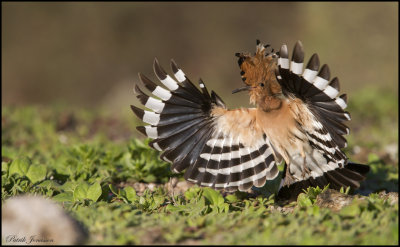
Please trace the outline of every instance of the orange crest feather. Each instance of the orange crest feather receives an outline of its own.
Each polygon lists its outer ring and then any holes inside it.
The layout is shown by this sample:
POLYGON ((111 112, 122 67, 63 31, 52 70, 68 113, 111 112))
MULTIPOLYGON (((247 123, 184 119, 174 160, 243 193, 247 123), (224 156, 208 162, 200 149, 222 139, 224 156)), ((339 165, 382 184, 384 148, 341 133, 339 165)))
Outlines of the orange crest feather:
POLYGON ((238 63, 241 70, 242 79, 246 85, 253 86, 253 87, 258 85, 258 83, 267 81, 271 75, 274 75, 274 71, 276 67, 276 55, 273 51, 273 49, 271 53, 266 52, 266 48, 270 45, 264 45, 257 40, 256 54, 252 55, 248 53, 241 53, 236 55, 239 57, 238 63))

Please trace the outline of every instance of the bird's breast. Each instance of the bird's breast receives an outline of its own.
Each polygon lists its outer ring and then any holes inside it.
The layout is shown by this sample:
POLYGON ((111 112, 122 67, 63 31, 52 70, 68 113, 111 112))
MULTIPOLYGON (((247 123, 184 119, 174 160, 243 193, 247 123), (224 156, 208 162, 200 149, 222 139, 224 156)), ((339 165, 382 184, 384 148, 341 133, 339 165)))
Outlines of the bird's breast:
POLYGON ((286 162, 289 162, 290 158, 294 153, 301 152, 302 150, 304 135, 296 123, 296 117, 293 109, 292 102, 288 99, 282 101, 282 107, 278 110, 266 112, 261 109, 258 109, 257 114, 257 118, 258 124, 263 130, 276 150, 283 156, 286 162))
POLYGON ((254 108, 246 109, 244 108, 232 110, 228 110, 221 108, 214 108, 212 111, 212 115, 217 118, 216 123, 216 129, 221 132, 225 136, 234 136, 241 141, 243 145, 250 146, 256 145, 256 141, 259 140, 263 133, 261 128, 256 124, 256 109, 254 108))

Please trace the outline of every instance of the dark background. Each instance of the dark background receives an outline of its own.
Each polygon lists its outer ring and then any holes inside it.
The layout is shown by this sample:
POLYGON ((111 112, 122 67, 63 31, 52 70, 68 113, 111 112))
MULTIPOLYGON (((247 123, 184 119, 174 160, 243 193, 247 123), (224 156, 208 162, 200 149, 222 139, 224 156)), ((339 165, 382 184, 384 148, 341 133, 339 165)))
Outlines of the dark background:
POLYGON ((339 76, 342 91, 348 92, 349 101, 363 88, 378 88, 398 95, 398 2, 378 3, 276 3, 270 2, 244 3, 187 3, 160 2, 154 3, 22 3, 2 2, 2 105, 42 104, 47 105, 61 103, 72 106, 103 109, 115 112, 128 112, 130 104, 137 103, 132 91, 134 83, 138 81, 137 73, 142 72, 156 82, 152 67, 153 60, 156 56, 166 71, 171 72, 169 62, 172 57, 195 83, 200 76, 210 89, 214 89, 230 107, 248 106, 248 96, 244 93, 232 96, 230 91, 242 85, 235 52, 254 51, 257 38, 278 50, 282 43, 288 44, 290 51, 297 40, 302 40, 306 54, 306 61, 316 51, 319 55, 321 62, 329 64, 333 76, 339 76))

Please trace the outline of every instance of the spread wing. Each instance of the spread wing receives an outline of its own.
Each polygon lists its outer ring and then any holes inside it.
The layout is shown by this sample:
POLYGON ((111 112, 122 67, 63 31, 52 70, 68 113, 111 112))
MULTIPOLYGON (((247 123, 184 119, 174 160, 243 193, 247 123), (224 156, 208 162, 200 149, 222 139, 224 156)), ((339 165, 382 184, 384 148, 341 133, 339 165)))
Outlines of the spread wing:
POLYGON ((188 79, 181 69, 171 60, 171 66, 176 80, 166 73, 155 59, 154 68, 156 76, 167 89, 157 85, 143 75, 139 74, 140 79, 144 86, 157 98, 149 97, 136 85, 135 90, 138 98, 143 105, 152 111, 143 110, 131 105, 133 112, 143 121, 151 125, 137 127, 138 131, 153 139, 148 145, 162 152, 161 159, 171 163, 173 172, 180 172, 186 169, 185 179, 201 186, 206 186, 218 189, 224 189, 228 191, 239 190, 244 191, 249 189, 253 185, 260 187, 264 185, 266 180, 275 178, 279 172, 275 163, 273 153, 268 139, 256 125, 255 116, 255 109, 247 109, 227 110, 225 104, 217 94, 213 92, 209 93, 204 83, 200 80, 199 84, 200 90, 188 79))
MULTIPOLYGON (((313 152, 307 159, 307 165, 312 175, 307 175, 301 179, 296 179, 288 186, 283 186, 286 175, 282 181, 281 188, 278 195, 289 195, 293 197, 309 186, 323 186, 329 183, 331 188, 338 189, 349 186, 356 189, 360 186, 359 182, 365 179, 365 174, 370 170, 368 166, 348 162, 346 155, 340 150, 348 145, 343 135, 349 134, 349 128, 343 123, 350 120, 350 115, 345 109, 347 106, 347 99, 346 94, 339 95, 339 80, 335 77, 330 81, 330 73, 328 65, 324 64, 320 69, 320 62, 317 54, 312 55, 305 69, 303 71, 304 53, 302 45, 299 40, 295 46, 291 60, 289 61, 287 45, 283 45, 278 53, 278 68, 276 72, 278 81, 282 87, 282 91, 287 97, 293 96, 302 100, 312 114, 312 123, 307 128, 303 126, 310 145, 317 153, 313 152)), ((286 169, 294 169, 294 173, 301 174, 299 169, 295 166, 303 162, 295 159, 290 162, 294 164, 285 168, 284 174, 286 174, 286 169)))
POLYGON ((317 54, 313 54, 308 63, 305 70, 303 72, 304 53, 302 44, 299 40, 295 46, 291 61, 289 61, 288 54, 288 50, 286 45, 283 44, 279 52, 277 78, 282 87, 284 93, 288 94, 292 94, 306 103, 308 107, 323 127, 321 132, 326 135, 327 133, 332 142, 326 146, 334 149, 336 145, 340 148, 347 147, 347 141, 343 136, 349 133, 349 128, 343 122, 351 119, 349 113, 344 110, 347 106, 347 98, 346 94, 339 95, 339 81, 337 77, 333 78, 330 82, 330 71, 328 65, 324 64, 319 70, 320 62, 317 54))

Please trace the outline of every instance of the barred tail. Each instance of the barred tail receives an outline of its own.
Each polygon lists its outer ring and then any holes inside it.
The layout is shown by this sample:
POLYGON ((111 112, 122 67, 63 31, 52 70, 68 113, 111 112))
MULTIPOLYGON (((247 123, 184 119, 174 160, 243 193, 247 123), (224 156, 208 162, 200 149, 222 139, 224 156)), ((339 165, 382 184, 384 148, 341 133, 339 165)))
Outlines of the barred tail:
MULTIPOLYGON (((350 186, 352 190, 360 187, 360 182, 366 178, 366 174, 370 171, 370 167, 367 165, 349 162, 343 167, 339 168, 325 172, 321 176, 315 177, 310 177, 305 180, 298 181, 287 186, 284 186, 279 190, 277 198, 281 200, 287 200, 291 201, 296 200, 298 195, 311 186, 314 187, 319 186, 317 187, 323 188, 329 184, 329 188, 333 189, 338 190, 342 187, 346 188, 350 186)), ((284 175, 288 166, 285 164, 284 175)))

